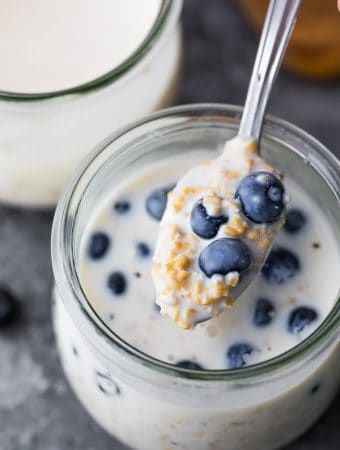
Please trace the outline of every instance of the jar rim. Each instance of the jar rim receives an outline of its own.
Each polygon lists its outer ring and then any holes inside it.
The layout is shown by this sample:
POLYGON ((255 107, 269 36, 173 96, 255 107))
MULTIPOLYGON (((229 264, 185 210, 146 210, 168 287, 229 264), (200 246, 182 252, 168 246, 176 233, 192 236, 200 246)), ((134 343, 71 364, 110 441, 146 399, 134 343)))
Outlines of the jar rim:
POLYGON ((161 32, 169 21, 170 13, 173 12, 173 19, 170 25, 175 24, 182 8, 182 4, 183 0, 163 0, 157 17, 151 28, 146 36, 134 52, 121 62, 118 66, 94 79, 72 87, 60 90, 37 93, 27 93, 7 91, 0 90, 0 100, 15 101, 24 101, 24 102, 54 98, 66 95, 84 93, 109 84, 118 80, 123 76, 140 61, 147 54, 153 49, 161 32))
MULTIPOLYGON (((309 358, 320 352, 329 345, 332 338, 337 339, 336 332, 340 324, 340 299, 339 292, 335 299, 335 304, 325 319, 316 330, 300 343, 283 353, 271 359, 252 365, 236 369, 210 370, 191 370, 178 367, 148 355, 127 342, 107 326, 87 300, 77 275, 73 251, 66 251, 74 244, 73 236, 66 239, 67 229, 71 229, 72 235, 75 217, 79 209, 79 201, 76 206, 74 215, 69 215, 70 204, 82 178, 95 160, 109 146, 121 137, 138 128, 158 120, 192 113, 200 113, 200 117, 218 118, 217 114, 233 114, 241 117, 242 107, 233 105, 208 103, 204 103, 168 108, 150 115, 123 128, 109 136, 106 140, 98 145, 79 169, 65 191, 57 206, 52 231, 52 262, 56 286, 61 298, 69 297, 69 304, 80 308, 83 315, 83 324, 89 323, 95 328, 97 335, 104 339, 110 348, 116 350, 144 366, 169 375, 199 381, 218 381, 231 382, 254 379, 264 374, 273 374, 282 369, 290 367, 292 362, 299 361, 303 363, 309 358)), ((328 166, 324 171, 322 166, 315 167, 316 163, 321 161, 313 161, 313 166, 324 179, 339 201, 340 195, 340 185, 330 186, 329 176, 333 178, 337 184, 340 179, 340 162, 327 148, 311 135, 298 127, 284 120, 271 116, 266 116, 262 135, 275 138, 279 136, 271 133, 276 129, 282 133, 282 138, 287 138, 288 134, 308 143, 316 151, 322 162, 328 166)))

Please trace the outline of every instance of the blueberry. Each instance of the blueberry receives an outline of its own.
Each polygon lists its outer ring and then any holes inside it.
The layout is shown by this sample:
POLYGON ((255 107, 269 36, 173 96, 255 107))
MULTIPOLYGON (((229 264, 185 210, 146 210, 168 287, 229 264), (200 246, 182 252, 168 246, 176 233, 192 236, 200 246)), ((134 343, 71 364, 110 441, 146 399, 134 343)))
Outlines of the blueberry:
POLYGON ((290 314, 288 320, 288 328, 289 332, 293 334, 297 334, 301 332, 307 326, 317 319, 318 315, 314 309, 308 307, 302 306, 303 307, 298 307, 293 310, 290 314))
POLYGON ((192 230, 200 237, 204 239, 210 239, 216 236, 218 232, 220 226, 228 221, 228 217, 224 216, 209 216, 206 209, 203 204, 201 198, 194 206, 191 212, 191 216, 190 218, 192 230))
POLYGON ((153 305, 154 311, 159 313, 161 312, 161 308, 154 300, 153 305))
POLYGON ((288 210, 285 216, 285 220, 284 229, 287 233, 294 234, 300 231, 304 226, 306 222, 306 217, 304 213, 300 210, 295 208, 291 208, 293 209, 288 210))
POLYGON ((268 325, 271 323, 275 314, 275 308, 271 301, 265 298, 261 298, 257 300, 257 301, 255 309, 254 316, 253 320, 255 325, 260 327, 268 325))
POLYGON ((137 245, 137 255, 140 257, 144 258, 148 257, 151 253, 151 249, 150 248, 147 244, 143 242, 139 242, 137 245))
POLYGON ((227 352, 227 356, 229 363, 229 368, 231 369, 240 368, 247 364, 248 357, 254 350, 254 349, 250 344, 243 342, 239 342, 241 343, 236 343, 229 347, 229 348, 227 352))
POLYGON ((199 266, 206 276, 210 278, 212 275, 217 274, 225 275, 232 271, 237 271, 241 273, 248 270, 252 266, 253 258, 249 248, 244 242, 238 239, 230 238, 223 238, 214 241, 204 248, 199 257, 199 266))
POLYGON ((177 368, 178 367, 187 369, 192 370, 204 370, 202 366, 199 364, 193 361, 189 360, 182 360, 176 363, 177 368))
POLYGON ((269 223, 274 222, 280 218, 284 207, 284 188, 280 180, 271 173, 261 171, 259 172, 255 172, 242 179, 234 196, 240 200, 242 209, 245 215, 252 221, 256 223, 269 223))
POLYGON ((112 378, 109 373, 104 373, 97 371, 96 373, 95 371, 96 382, 98 389, 103 393, 108 396, 113 396, 120 395, 121 391, 119 387, 116 383, 112 378))
POLYGON ((117 201, 114 205, 114 210, 119 214, 126 214, 131 208, 131 204, 129 201, 125 200, 119 200, 121 201, 117 201))
POLYGON ((102 258, 107 252, 109 248, 110 244, 110 239, 106 233, 102 232, 96 232, 91 236, 88 248, 88 254, 90 258, 96 260, 102 258))
POLYGON ((317 393, 320 389, 321 383, 319 382, 315 384, 310 390, 310 394, 313 395, 317 393))
POLYGON ((170 191, 176 186, 172 185, 167 187, 155 190, 150 193, 146 200, 145 206, 148 213, 154 218, 159 221, 161 220, 165 210, 167 202, 167 196, 170 191))
POLYGON ((0 326, 4 326, 9 324, 16 318, 18 311, 18 304, 13 295, 10 291, 0 286, 0 326))
POLYGON ((124 293, 126 290, 127 284, 125 276, 120 272, 116 271, 111 273, 108 278, 108 286, 111 291, 116 295, 120 295, 124 293))
POLYGON ((300 269, 300 262, 298 258, 295 254, 288 250, 282 247, 277 247, 272 249, 267 258, 261 270, 261 272, 265 279, 270 283, 279 285, 284 284, 294 277, 300 269))

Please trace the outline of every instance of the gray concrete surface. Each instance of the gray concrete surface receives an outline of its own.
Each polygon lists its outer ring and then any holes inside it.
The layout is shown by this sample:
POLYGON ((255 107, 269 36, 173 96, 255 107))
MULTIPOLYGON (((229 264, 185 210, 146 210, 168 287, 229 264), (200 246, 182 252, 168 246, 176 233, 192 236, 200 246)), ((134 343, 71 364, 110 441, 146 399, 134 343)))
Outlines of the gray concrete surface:
MULTIPOLYGON (((11 287, 20 300, 22 312, 20 320, 8 329, 0 331, 0 450, 124 450, 122 446, 103 432, 86 414, 70 390, 59 366, 50 321, 50 294, 52 279, 49 252, 49 244, 52 213, 23 211, 0 207, 0 283, 11 287)), ((183 17, 185 61, 179 103, 210 101, 242 104, 256 48, 254 36, 244 24, 232 2, 227 0, 185 0, 183 17)), ((324 84, 304 80, 282 72, 273 93, 269 111, 291 121, 312 133, 339 155, 340 117, 340 83, 324 84)), ((339 448, 340 436, 339 418, 340 402, 339 396, 318 424, 304 436, 285 450, 335 450, 339 448)))

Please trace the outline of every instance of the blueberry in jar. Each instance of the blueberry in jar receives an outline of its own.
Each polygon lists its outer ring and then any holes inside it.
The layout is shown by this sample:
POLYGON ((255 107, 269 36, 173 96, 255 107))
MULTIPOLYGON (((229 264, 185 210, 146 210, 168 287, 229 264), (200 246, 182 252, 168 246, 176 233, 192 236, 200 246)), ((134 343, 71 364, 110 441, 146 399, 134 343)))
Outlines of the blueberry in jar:
POLYGON ((287 249, 282 247, 277 247, 271 250, 261 270, 262 275, 268 282, 272 284, 281 285, 287 283, 290 279, 294 278, 300 269, 300 262, 298 258, 294 253, 287 249))
POLYGON ((138 242, 136 247, 137 253, 138 256, 142 258, 146 258, 151 255, 151 250, 147 243, 142 242, 138 242))
POLYGON ((109 237, 106 233, 98 231, 100 232, 96 232, 91 235, 89 244, 88 249, 88 254, 91 259, 96 260, 103 258, 106 254, 109 248, 110 244, 110 239, 109 237))
POLYGON ((320 389, 321 383, 319 382, 314 385, 313 386, 310 390, 310 394, 313 395, 315 395, 320 389))
POLYGON ((97 371, 95 373, 96 383, 99 390, 104 394, 111 397, 113 396, 120 395, 121 391, 119 387, 115 381, 114 381, 110 375, 110 374, 97 371))
POLYGON ((228 221, 228 217, 222 215, 220 216, 209 216, 205 207, 204 207, 202 199, 199 199, 195 204, 192 210, 190 219, 191 227, 195 234, 204 239, 210 239, 216 236, 218 232, 220 226, 228 221))
POLYGON ((176 363, 177 368, 178 367, 187 369, 192 370, 203 370, 203 367, 199 364, 191 360, 182 360, 176 363))
POLYGON ((272 302, 269 300, 265 298, 259 298, 256 303, 254 314, 253 321, 256 326, 261 327, 269 325, 272 321, 275 314, 275 308, 272 302))
POLYGON ((4 326, 8 325, 16 318, 18 311, 18 304, 13 294, 7 289, 3 287, 0 287, 0 326, 4 326))
POLYGON ((230 369, 240 368, 246 365, 249 357, 254 350, 253 345, 252 347, 249 343, 242 342, 236 343, 229 347, 228 352, 227 350, 228 365, 230 369))
POLYGON ((304 306, 302 306, 294 309, 290 314, 288 320, 288 328, 289 332, 296 335, 303 331, 305 327, 309 325, 317 319, 318 315, 316 311, 312 308, 304 306))
POLYGON ((256 223, 271 223, 277 221, 281 216, 284 209, 284 188, 281 182, 276 176, 269 172, 259 171, 251 174, 242 179, 237 189, 235 196, 240 201, 243 212, 247 218, 256 223))
POLYGON ((114 210, 119 214, 125 214, 130 211, 131 207, 131 203, 129 201, 125 200, 120 200, 114 203, 114 210))
POLYGON ((113 272, 109 275, 107 283, 109 288, 113 294, 117 295, 121 295, 126 291, 127 285, 126 279, 123 273, 119 272, 120 271, 117 271, 113 272))
POLYGON ((150 216, 159 221, 161 220, 165 210, 167 203, 167 196, 169 192, 173 189, 175 185, 172 185, 167 187, 154 190, 148 196, 146 200, 145 205, 146 209, 150 216))
POLYGON ((240 273, 244 272, 250 269, 253 263, 253 256, 248 246, 241 240, 233 238, 222 238, 214 241, 204 248, 199 257, 199 266, 206 276, 210 278, 215 274, 225 275, 232 271, 236 271, 240 273))
POLYGON ((155 312, 160 313, 161 313, 161 308, 154 300, 153 304, 153 308, 155 312))
POLYGON ((300 210, 296 208, 290 208, 285 215, 285 220, 284 229, 287 233, 291 234, 295 234, 301 231, 305 225, 306 223, 306 217, 304 213, 300 210))

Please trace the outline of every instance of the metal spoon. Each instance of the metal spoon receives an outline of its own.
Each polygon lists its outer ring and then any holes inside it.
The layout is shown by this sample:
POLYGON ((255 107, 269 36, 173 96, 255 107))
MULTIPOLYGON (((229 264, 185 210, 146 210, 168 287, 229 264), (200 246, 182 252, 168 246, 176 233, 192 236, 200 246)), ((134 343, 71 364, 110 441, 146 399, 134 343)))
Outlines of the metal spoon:
MULTIPOLYGON (((282 184, 275 176, 264 171, 267 163, 253 153, 254 144, 259 154, 259 141, 265 110, 272 87, 293 27, 300 0, 271 0, 268 10, 248 90, 245 106, 237 138, 226 142, 224 151, 209 168, 200 165, 187 172, 179 181, 169 197, 160 226, 159 234, 153 261, 153 277, 156 289, 156 301, 161 308, 161 313, 170 317, 181 327, 185 329, 194 327, 198 322, 208 320, 224 311, 236 300, 257 274, 260 266, 263 262, 277 232, 282 224, 283 192, 282 184), (242 182, 249 183, 244 173, 249 173, 249 164, 253 171, 249 176, 259 177, 258 184, 263 186, 271 180, 268 188, 271 192, 269 207, 259 194, 252 203, 255 208, 245 211, 242 202, 242 182), (215 192, 225 191, 230 195, 238 195, 244 213, 252 224, 260 223, 265 226, 255 228, 247 236, 248 242, 238 238, 245 232, 248 225, 242 219, 240 204, 231 203, 226 194, 219 195, 215 192), (219 231, 220 225, 227 222, 231 224, 224 227, 219 239, 214 240, 208 245, 202 245, 203 240, 215 237, 219 231), (204 186, 208 197, 202 195, 201 180, 206 177, 214 187, 209 194, 208 186, 204 186), (206 198, 212 206, 212 216, 208 214, 203 202, 206 198), (190 240, 193 231, 200 239, 193 246, 190 240), (211 279, 214 274, 225 276, 223 280, 211 279), (224 208, 228 209, 228 214, 217 217, 224 208), (199 189, 200 200, 195 197, 195 188, 199 189), (199 269, 192 265, 193 259, 198 262, 199 269), (190 223, 187 222, 190 210, 190 223), (216 226, 217 219, 222 221, 216 226)), ((245 199, 249 195, 246 186, 245 199)))
POLYGON ((291 34, 296 20, 296 14, 301 0, 271 0, 267 12, 254 65, 238 134, 240 137, 258 142, 261 132, 264 115, 270 94, 278 72, 291 34))

